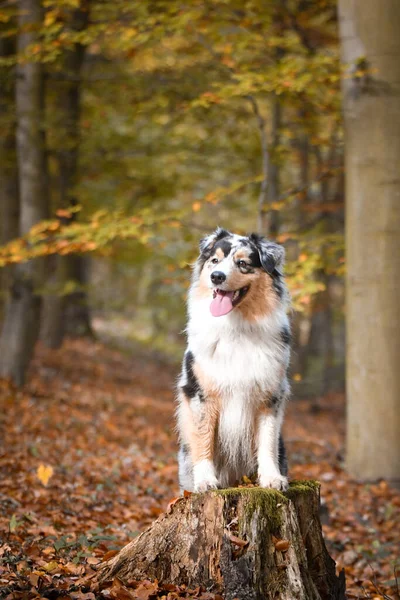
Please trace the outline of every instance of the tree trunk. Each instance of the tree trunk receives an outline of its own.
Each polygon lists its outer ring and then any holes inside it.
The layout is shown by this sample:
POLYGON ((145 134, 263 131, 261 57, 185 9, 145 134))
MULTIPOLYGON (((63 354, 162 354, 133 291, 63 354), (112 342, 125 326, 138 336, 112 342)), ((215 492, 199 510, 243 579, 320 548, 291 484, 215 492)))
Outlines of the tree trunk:
MULTIPOLYGON (((305 118, 305 107, 299 110, 298 116, 301 127, 296 144, 298 153, 299 167, 299 186, 301 193, 297 195, 295 203, 295 225, 298 231, 302 232, 306 224, 306 217, 304 209, 304 205, 308 203, 310 179, 310 148, 309 135, 304 128, 305 118)), ((300 374, 303 380, 306 374, 308 355, 308 342, 310 326, 310 318, 307 314, 300 311, 294 311, 292 315, 292 330, 293 348, 291 364, 291 373, 300 374)), ((287 260, 297 260, 301 252, 299 241, 293 241, 287 245, 287 260)), ((300 384, 293 382, 294 396, 298 397, 300 384)))
POLYGON ((348 71, 343 79, 345 129, 347 286, 347 468, 353 476, 367 481, 383 477, 392 480, 400 480, 400 323, 399 296, 400 248, 400 38, 400 3, 396 0, 339 0, 340 31, 343 61, 348 65, 348 71))
MULTIPOLYGON (((81 107, 81 73, 86 47, 76 42, 71 50, 65 50, 62 75, 63 79, 58 84, 57 103, 59 140, 55 154, 58 165, 58 195, 60 208, 69 208, 77 203, 74 193, 74 188, 77 182, 78 170, 79 134, 81 107)), ((73 307, 68 311, 81 314, 81 304, 88 299, 83 291, 66 296, 64 288, 69 280, 73 280, 77 270, 76 263, 80 258, 56 255, 50 263, 52 271, 48 284, 49 292, 45 295, 41 336, 44 343, 51 348, 57 348, 61 346, 66 330, 66 313, 70 305, 78 302, 80 306, 74 311, 73 307)), ((69 28, 76 32, 82 31, 86 28, 88 21, 88 1, 82 3, 81 8, 70 12, 69 28)), ((83 328, 81 322, 78 329, 90 330, 90 323, 85 322, 83 328)))
POLYGON ((271 100, 271 142, 269 145, 266 130, 266 123, 259 110, 258 104, 252 98, 252 103, 255 114, 257 118, 260 134, 262 158, 263 179, 261 183, 258 205, 257 229, 260 234, 274 238, 277 236, 279 227, 279 215, 278 211, 271 208, 271 203, 279 201, 280 189, 280 169, 276 156, 280 141, 280 132, 282 116, 281 100, 274 94, 271 100))
POLYGON ((146 531, 120 551, 118 555, 101 565, 98 580, 100 584, 117 578, 127 585, 130 580, 147 578, 156 579, 162 584, 186 584, 192 587, 201 586, 212 592, 222 594, 226 600, 276 600, 292 600, 345 599, 344 571, 338 579, 335 573, 335 564, 328 554, 323 539, 318 515, 319 503, 319 488, 315 482, 297 482, 285 494, 259 488, 235 488, 202 494, 194 494, 178 500, 146 531))
MULTIPOLYGON (((3 245, 18 236, 19 207, 18 202, 18 177, 16 157, 15 122, 15 91, 14 87, 15 75, 14 68, 2 66, 0 70, 0 125, 2 133, 0 141, 0 244, 3 245)), ((15 37, 7 35, 3 37, 4 28, 0 29, 0 57, 5 58, 15 55, 15 37)), ((12 267, 0 269, 0 284, 1 294, 0 305, 2 309, 10 282, 12 267)))
MULTIPOLYGON (((17 151, 20 203, 19 234, 24 235, 38 222, 47 217, 47 207, 48 203, 45 178, 45 153, 43 127, 43 85, 42 68, 39 62, 23 62, 17 66, 16 95, 17 121, 17 151)), ((6 306, 4 322, 0 342, 0 375, 12 378, 18 386, 23 383, 25 372, 31 358, 38 335, 39 329, 41 303, 38 289, 43 283, 43 260, 34 260, 16 266, 10 292, 10 296, 6 306)), ((22 0, 18 3, 19 13, 18 53, 22 55, 28 46, 37 40, 37 29, 41 19, 40 3, 36 0, 22 0)))

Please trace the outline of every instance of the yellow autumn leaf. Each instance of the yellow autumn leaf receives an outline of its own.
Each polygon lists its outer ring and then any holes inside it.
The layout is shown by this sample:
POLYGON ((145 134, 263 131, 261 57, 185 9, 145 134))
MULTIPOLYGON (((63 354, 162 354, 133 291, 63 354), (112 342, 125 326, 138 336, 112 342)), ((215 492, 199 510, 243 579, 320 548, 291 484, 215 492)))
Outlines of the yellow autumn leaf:
POLYGON ((201 208, 201 203, 199 202, 194 202, 192 205, 192 209, 194 212, 198 212, 201 208))
POLYGON ((54 472, 53 468, 49 465, 45 465, 41 464, 40 465, 37 470, 37 476, 38 478, 44 486, 48 486, 47 485, 54 472))

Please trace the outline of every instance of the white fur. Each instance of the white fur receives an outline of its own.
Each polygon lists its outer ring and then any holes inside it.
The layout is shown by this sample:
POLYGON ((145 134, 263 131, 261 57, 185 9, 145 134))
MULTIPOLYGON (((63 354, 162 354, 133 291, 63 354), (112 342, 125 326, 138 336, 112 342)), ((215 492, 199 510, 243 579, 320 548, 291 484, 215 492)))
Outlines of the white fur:
POLYGON ((215 471, 215 467, 212 461, 205 459, 194 465, 193 469, 194 489, 195 492, 202 492, 206 491, 210 489, 214 489, 218 488, 219 484, 215 471))
POLYGON ((183 449, 180 449, 178 454, 179 476, 180 487, 180 491, 183 495, 184 490, 194 490, 193 470, 193 466, 189 455, 184 452, 183 449))
POLYGON ((188 349, 192 351, 201 369, 213 379, 220 391, 232 395, 251 394, 258 388, 264 395, 268 392, 274 393, 279 387, 282 378, 281 367, 287 367, 290 353, 280 340, 280 333, 284 326, 288 327, 288 317, 283 306, 261 321, 252 323, 242 319, 240 313, 234 310, 228 314, 220 317, 213 317, 210 312, 210 298, 198 300, 194 298, 194 291, 192 287, 189 298, 188 349))
POLYGON ((261 487, 271 487, 277 489, 286 490, 288 486, 287 478, 281 475, 279 470, 278 457, 276 450, 278 443, 283 413, 281 409, 277 415, 272 414, 262 415, 258 424, 258 446, 257 455, 259 482, 261 487))

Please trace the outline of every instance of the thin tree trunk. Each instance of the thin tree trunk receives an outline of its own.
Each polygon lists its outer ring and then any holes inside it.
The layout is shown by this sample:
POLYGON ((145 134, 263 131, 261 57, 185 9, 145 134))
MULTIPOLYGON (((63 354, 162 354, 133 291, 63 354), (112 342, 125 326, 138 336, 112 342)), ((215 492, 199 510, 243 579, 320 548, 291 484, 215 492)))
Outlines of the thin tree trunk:
POLYGON ((280 134, 282 110, 279 98, 273 94, 271 101, 271 143, 268 145, 268 138, 266 130, 266 123, 260 112, 258 104, 252 97, 251 100, 253 109, 257 119, 260 134, 263 178, 261 183, 258 204, 257 229, 260 234, 275 238, 277 235, 279 227, 279 215, 278 211, 271 208, 271 204, 279 200, 280 192, 280 168, 278 163, 276 154, 280 141, 280 134))
POLYGON ((69 277, 80 285, 81 288, 69 295, 65 311, 66 333, 72 336, 86 336, 93 337, 94 333, 91 324, 91 317, 86 288, 89 282, 88 273, 88 257, 83 255, 72 255, 68 264, 69 270, 69 277))
MULTIPOLYGON (((74 194, 74 188, 77 182, 78 170, 78 158, 80 135, 81 93, 82 95, 81 74, 86 47, 78 43, 71 50, 65 50, 63 70, 63 80, 58 83, 57 101, 59 118, 59 137, 56 155, 58 166, 58 186, 59 208, 67 208, 77 203, 74 194)), ((79 323, 75 323, 74 329, 76 333, 84 331, 85 335, 91 331, 86 294, 82 291, 66 295, 65 288, 67 282, 81 276, 82 268, 77 264, 83 261, 82 257, 64 256, 55 256, 50 263, 52 272, 48 282, 49 293, 45 296, 41 337, 48 347, 57 348, 61 346, 66 330, 66 310, 75 315, 75 322, 79 317, 79 323), (75 310, 68 306, 74 303, 79 303, 75 310), (82 310, 85 303, 86 309, 82 310)), ((80 9, 71 11, 69 28, 74 31, 83 31, 88 24, 88 8, 89 2, 84 2, 80 9)), ((69 322, 69 330, 74 323, 69 322)), ((83 284, 80 278, 78 284, 83 284)))
MULTIPOLYGON (((280 167, 277 154, 280 142, 280 133, 282 117, 282 109, 280 100, 275 94, 271 101, 271 143, 269 149, 269 153, 270 159, 268 165, 268 175, 267 202, 269 207, 280 199, 280 167)), ((279 230, 279 213, 276 209, 270 208, 269 214, 267 235, 275 239, 279 230)))
MULTIPOLYGON (((43 105, 44 101, 42 67, 38 62, 23 62, 17 66, 16 95, 17 121, 17 154, 19 178, 20 209, 19 228, 19 235, 25 235, 34 224, 47 217, 48 203, 45 176, 45 153, 43 127, 43 105)), ((26 369, 32 356, 39 330, 41 301, 38 289, 43 283, 43 260, 36 260, 21 264, 16 267, 6 308, 4 322, 0 340, 0 375, 12 378, 17 385, 23 384, 26 369)), ((19 13, 18 20, 18 53, 22 55, 28 46, 37 40, 37 30, 41 21, 41 12, 39 0, 20 0, 18 4, 19 13)))
MULTIPOLYGON (((322 394, 327 393, 331 387, 331 379, 333 374, 335 357, 334 352, 332 296, 331 298, 332 276, 327 273, 326 268, 329 248, 324 242, 320 250, 325 265, 315 274, 317 278, 324 286, 324 290, 315 294, 312 304, 311 324, 308 348, 308 359, 318 357, 320 361, 319 371, 321 384, 318 391, 322 394)), ((334 168, 336 159, 336 124, 330 138, 330 149, 324 158, 319 147, 314 148, 317 161, 317 178, 320 182, 320 191, 318 203, 320 207, 315 224, 319 225, 321 232, 327 235, 332 231, 332 213, 324 211, 324 206, 332 200, 335 192, 332 193, 330 183, 332 178, 328 171, 334 168)))
MULTIPOLYGON (((302 231, 305 225, 305 215, 303 206, 308 200, 309 177, 310 173, 310 150, 309 135, 305 130, 300 132, 296 145, 298 150, 299 160, 299 188, 303 191, 297 196, 295 207, 295 214, 296 226, 299 231, 302 231)), ((292 317, 293 357, 291 368, 292 373, 301 375, 303 380, 306 374, 308 354, 308 344, 310 325, 310 316, 300 311, 295 311, 292 317)), ((297 260, 300 253, 300 246, 297 240, 288 245, 287 254, 289 259, 297 260)), ((304 110, 299 110, 299 118, 302 124, 305 112, 304 110)), ((296 383, 294 383, 294 388, 296 392, 296 383)))
MULTIPOLYGON (((18 175, 16 157, 15 118, 15 75, 14 68, 8 67, 0 67, 0 122, 2 134, 0 142, 0 244, 5 244, 18 236, 19 207, 18 200, 18 175)), ((0 38, 0 57, 5 58, 15 55, 15 38, 9 36, 0 38)), ((0 305, 2 309, 10 281, 12 267, 0 269, 0 284, 1 294, 0 305)))
POLYGON ((340 32, 343 61, 349 66, 343 83, 345 127, 347 288, 347 468, 352 475, 362 480, 373 480, 381 477, 400 481, 400 321, 399 298, 400 250, 400 35, 400 2, 395 0, 339 0, 340 32), (360 64, 365 71, 363 75, 359 73, 360 64), (358 70, 357 76, 351 76, 358 70))

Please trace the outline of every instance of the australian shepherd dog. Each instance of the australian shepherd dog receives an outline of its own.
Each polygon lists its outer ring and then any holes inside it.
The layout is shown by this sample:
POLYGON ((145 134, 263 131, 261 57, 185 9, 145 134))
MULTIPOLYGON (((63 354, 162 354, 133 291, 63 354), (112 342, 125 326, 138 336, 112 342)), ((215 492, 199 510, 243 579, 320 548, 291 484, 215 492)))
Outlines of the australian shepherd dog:
POLYGON ((200 492, 210 489, 232 487, 245 476, 257 475, 259 486, 281 490, 287 489, 287 464, 281 429, 285 406, 289 393, 287 371, 290 355, 290 331, 287 313, 288 295, 283 276, 284 248, 256 234, 240 236, 219 228, 200 242, 200 256, 195 264, 188 300, 188 342, 178 386, 177 422, 180 441, 179 460, 179 479, 181 490, 200 492))

